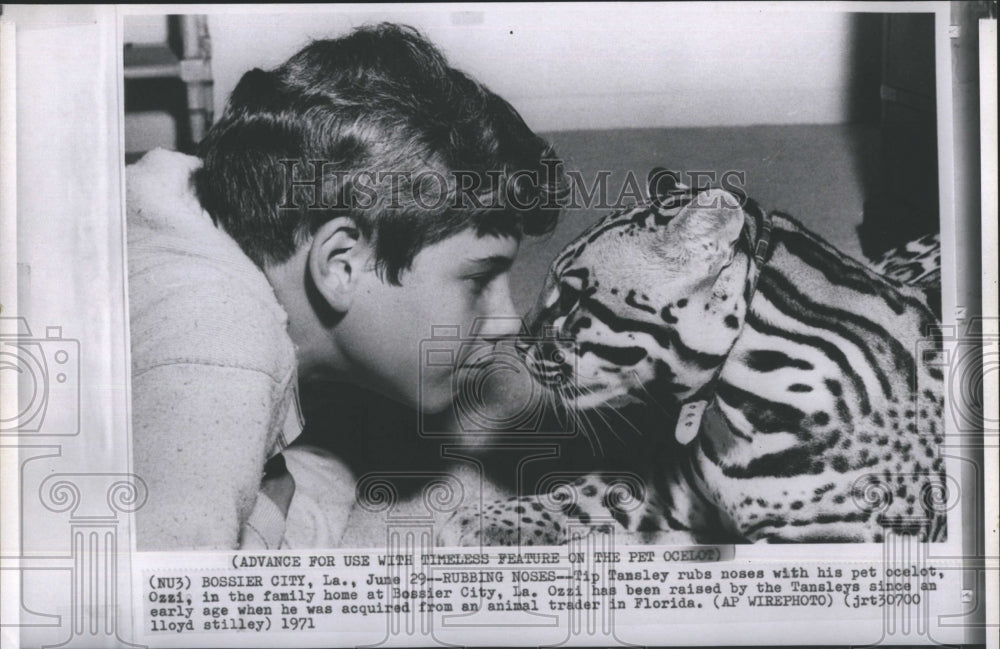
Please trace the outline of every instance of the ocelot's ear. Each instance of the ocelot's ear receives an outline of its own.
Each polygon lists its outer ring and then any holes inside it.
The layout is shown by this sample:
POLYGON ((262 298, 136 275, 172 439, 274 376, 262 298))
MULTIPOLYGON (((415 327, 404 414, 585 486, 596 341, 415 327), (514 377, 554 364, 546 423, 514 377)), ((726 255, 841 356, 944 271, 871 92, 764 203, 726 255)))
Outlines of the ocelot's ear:
POLYGON ((647 191, 650 202, 657 203, 663 203, 674 193, 681 189, 687 187, 680 183, 679 174, 661 167, 655 167, 647 174, 647 191))
POLYGON ((717 260, 728 263, 731 259, 745 222, 745 216, 738 198, 729 192, 719 189, 711 189, 699 193, 677 215, 668 225, 668 230, 672 232, 671 240, 672 245, 682 245, 691 256, 713 262, 717 260))

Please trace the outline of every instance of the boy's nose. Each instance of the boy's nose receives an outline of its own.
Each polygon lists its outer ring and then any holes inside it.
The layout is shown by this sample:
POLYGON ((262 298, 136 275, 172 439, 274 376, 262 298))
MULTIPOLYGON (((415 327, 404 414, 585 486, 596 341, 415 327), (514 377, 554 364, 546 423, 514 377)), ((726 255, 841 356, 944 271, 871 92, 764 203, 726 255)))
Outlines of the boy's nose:
POLYGON ((509 291, 503 291, 503 295, 493 304, 489 315, 480 320, 477 333, 478 337, 488 339, 507 338, 523 332, 523 320, 514 307, 509 291))
POLYGON ((520 316, 514 315, 508 316, 492 316, 482 319, 482 323, 477 328, 477 337, 488 340, 492 340, 511 337, 516 335, 522 331, 522 320, 520 316))

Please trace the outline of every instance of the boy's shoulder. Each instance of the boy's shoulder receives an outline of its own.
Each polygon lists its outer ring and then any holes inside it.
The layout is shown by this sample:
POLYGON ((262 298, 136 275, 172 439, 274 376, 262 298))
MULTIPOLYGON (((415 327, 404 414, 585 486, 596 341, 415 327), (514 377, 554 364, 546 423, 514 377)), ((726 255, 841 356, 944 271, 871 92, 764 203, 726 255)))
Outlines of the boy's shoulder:
POLYGON ((133 370, 138 373, 153 367, 179 363, 234 367, 263 372, 282 382, 295 366, 294 348, 287 332, 287 318, 264 274, 223 230, 215 226, 196 198, 190 178, 201 162, 197 158, 157 149, 126 170, 126 193, 129 281, 129 301, 133 370))

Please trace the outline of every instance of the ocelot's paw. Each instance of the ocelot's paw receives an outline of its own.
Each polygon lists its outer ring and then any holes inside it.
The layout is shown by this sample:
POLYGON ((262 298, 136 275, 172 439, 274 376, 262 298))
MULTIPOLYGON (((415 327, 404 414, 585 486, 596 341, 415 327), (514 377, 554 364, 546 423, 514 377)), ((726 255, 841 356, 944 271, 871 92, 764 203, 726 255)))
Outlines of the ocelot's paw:
POLYGON ((445 524, 438 536, 437 543, 442 546, 504 546, 527 545, 561 545, 567 542, 567 521, 565 517, 549 511, 533 496, 486 502, 482 507, 476 506, 465 507, 455 512, 445 524))

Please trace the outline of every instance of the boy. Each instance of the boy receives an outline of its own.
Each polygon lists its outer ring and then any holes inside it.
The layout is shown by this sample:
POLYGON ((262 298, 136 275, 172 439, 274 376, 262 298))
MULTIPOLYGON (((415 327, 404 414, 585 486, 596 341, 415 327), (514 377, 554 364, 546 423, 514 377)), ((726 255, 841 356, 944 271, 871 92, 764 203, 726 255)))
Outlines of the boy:
MULTIPOLYGON (((451 404, 453 367, 420 367, 419 342, 438 324, 469 326, 476 317, 494 317, 493 322, 516 322, 507 277, 522 235, 546 233, 554 227, 564 190, 550 147, 531 131, 508 103, 446 63, 440 52, 412 29, 383 24, 334 40, 314 42, 273 71, 251 70, 238 83, 224 113, 201 144, 199 159, 161 151, 151 153, 128 171, 130 311, 133 373, 133 431, 137 474, 149 484, 149 500, 136 516, 140 549, 313 547, 338 544, 340 518, 353 500, 353 484, 334 457, 317 450, 289 445, 302 429, 296 394, 298 380, 331 379, 361 385, 425 412, 439 412, 451 404)), ((486 336, 509 333, 500 326, 486 336)))

